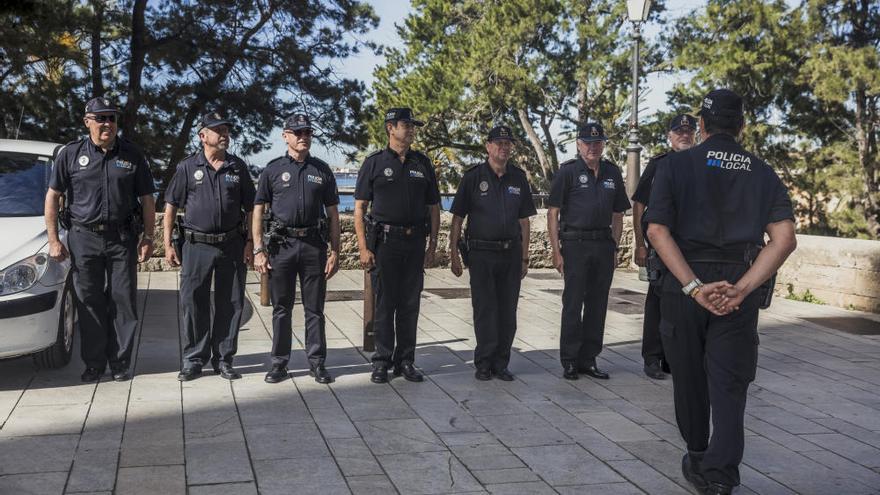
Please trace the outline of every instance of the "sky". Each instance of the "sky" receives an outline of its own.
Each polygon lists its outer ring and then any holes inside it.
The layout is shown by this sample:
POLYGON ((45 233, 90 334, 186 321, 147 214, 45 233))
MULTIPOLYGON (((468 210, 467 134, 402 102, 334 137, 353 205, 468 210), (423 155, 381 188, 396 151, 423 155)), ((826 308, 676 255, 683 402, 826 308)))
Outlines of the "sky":
MULTIPOLYGON (((365 38, 381 45, 394 45, 400 42, 395 26, 401 24, 412 9, 408 0, 368 0, 381 20, 378 28, 370 32, 365 38)), ((667 75, 651 75, 643 85, 644 97, 640 102, 639 120, 643 122, 650 119, 657 111, 666 110, 666 93, 676 81, 678 77, 667 75)), ((340 76, 359 79, 369 88, 373 81, 373 69, 384 62, 384 57, 368 51, 346 59, 337 65, 340 76)), ((249 162, 261 167, 274 158, 283 155, 286 151, 285 145, 281 138, 281 128, 276 128, 271 135, 271 147, 258 154, 248 157, 249 162)), ((326 161, 334 168, 348 165, 343 155, 336 150, 325 148, 315 139, 310 153, 326 161)), ((666 0, 667 15, 671 17, 680 17, 703 4, 703 1, 685 0, 666 0)), ((654 38, 660 33, 660 26, 648 24, 643 31, 645 38, 654 38)), ((627 30, 625 34, 629 35, 631 31, 627 30)))

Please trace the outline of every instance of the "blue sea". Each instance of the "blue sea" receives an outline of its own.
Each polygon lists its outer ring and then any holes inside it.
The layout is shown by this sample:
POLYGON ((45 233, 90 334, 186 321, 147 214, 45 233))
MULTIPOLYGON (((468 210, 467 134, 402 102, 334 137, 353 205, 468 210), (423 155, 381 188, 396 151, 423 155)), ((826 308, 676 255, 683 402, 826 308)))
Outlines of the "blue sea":
MULTIPOLYGON (((339 212, 352 212, 354 209, 354 190, 357 178, 355 174, 346 174, 336 173, 337 186, 339 190, 340 201, 339 208, 339 212)), ((453 195, 441 195, 441 208, 446 211, 451 207, 453 195)))

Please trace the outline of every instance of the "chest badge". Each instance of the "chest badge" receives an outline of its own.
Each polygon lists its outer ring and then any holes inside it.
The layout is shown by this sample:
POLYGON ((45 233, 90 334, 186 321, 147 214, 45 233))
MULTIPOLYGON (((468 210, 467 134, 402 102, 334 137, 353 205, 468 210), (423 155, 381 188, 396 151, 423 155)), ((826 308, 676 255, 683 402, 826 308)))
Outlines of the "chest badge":
POLYGON ((240 183, 240 176, 233 174, 227 174, 223 177, 225 178, 225 182, 237 184, 240 183))
POLYGON ((616 185, 613 179, 606 179, 603 183, 603 187, 607 189, 616 189, 616 185))
POLYGON ((512 186, 508 186, 508 190, 507 188, 509 194, 520 195, 521 191, 521 187, 512 186))
POLYGON ((289 182, 291 177, 291 175, 289 172, 286 172, 282 173, 281 177, 284 182, 289 182))
POLYGON ((419 178, 424 178, 424 173, 420 171, 416 170, 410 170, 409 173, 410 177, 419 178))
POLYGON ((204 177, 204 172, 201 170, 196 170, 193 175, 194 179, 197 181, 201 181, 204 177))
POLYGON ((81 155, 78 159, 78 162, 81 168, 85 168, 89 163, 90 161, 89 157, 85 155, 81 155))
POLYGON ((579 179, 578 179, 581 184, 587 184, 588 182, 588 178, 586 174, 583 174, 579 176, 579 179))
POLYGON ((481 192, 485 192, 488 191, 489 187, 489 185, 487 181, 481 181, 479 185, 479 188, 481 192))
POLYGON ((383 172, 383 174, 387 177, 391 177, 393 174, 393 170, 390 168, 385 168, 383 172))
POLYGON ((323 184, 323 178, 319 176, 309 175, 307 175, 307 178, 308 182, 318 184, 323 184))

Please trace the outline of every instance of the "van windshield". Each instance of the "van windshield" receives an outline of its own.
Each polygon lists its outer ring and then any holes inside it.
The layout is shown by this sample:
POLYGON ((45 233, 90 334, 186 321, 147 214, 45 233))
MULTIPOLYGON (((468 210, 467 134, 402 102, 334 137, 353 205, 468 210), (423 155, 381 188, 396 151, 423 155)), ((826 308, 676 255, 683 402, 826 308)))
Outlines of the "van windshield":
POLYGON ((42 216, 49 175, 52 163, 50 157, 29 154, 0 151, 0 217, 21 216, 42 216))

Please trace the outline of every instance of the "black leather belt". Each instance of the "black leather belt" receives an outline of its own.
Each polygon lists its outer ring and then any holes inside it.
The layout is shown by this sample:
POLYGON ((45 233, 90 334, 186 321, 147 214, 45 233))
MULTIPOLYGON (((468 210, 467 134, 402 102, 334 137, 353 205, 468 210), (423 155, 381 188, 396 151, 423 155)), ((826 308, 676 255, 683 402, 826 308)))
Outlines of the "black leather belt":
POLYGON ((379 229, 387 235, 408 237, 416 235, 425 235, 424 227, 411 225, 410 226, 400 225, 380 224, 379 229))
POLYGON ((684 251, 683 255, 688 263, 712 263, 735 264, 750 265, 754 258, 749 250, 725 250, 701 249, 697 250, 684 251))
POLYGON ((184 239, 189 242, 193 242, 211 244, 221 244, 232 238, 240 235, 237 228, 224 233, 212 234, 198 232, 193 230, 185 229, 184 232, 184 239))
POLYGON ((286 237, 297 238, 306 238, 316 236, 320 233, 318 227, 314 226, 310 227, 285 227, 281 229, 281 233, 286 237))
POLYGON ((502 240, 494 241, 474 239, 469 239, 467 242, 468 248, 472 250, 480 250, 501 251, 508 250, 514 247, 518 246, 518 242, 514 240, 502 240))
POLYGON ((111 232, 115 232, 123 230, 125 228, 125 224, 111 224, 97 223, 87 224, 75 222, 74 221, 73 225, 80 228, 96 233, 111 232))
POLYGON ((569 229, 559 232, 559 239, 568 241, 571 240, 579 241, 584 240, 611 240, 611 229, 607 228, 602 229, 588 230, 575 230, 569 229))

